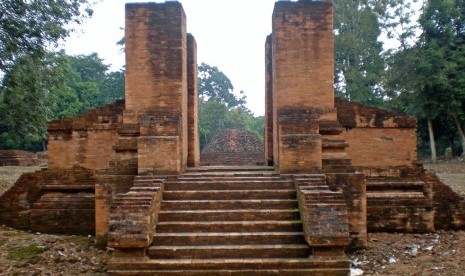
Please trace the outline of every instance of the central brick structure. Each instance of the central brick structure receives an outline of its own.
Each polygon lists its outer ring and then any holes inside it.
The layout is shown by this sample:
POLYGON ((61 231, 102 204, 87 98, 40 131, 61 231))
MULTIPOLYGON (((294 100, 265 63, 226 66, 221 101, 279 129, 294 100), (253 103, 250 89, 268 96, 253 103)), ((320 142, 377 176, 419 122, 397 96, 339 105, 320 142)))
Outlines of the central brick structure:
POLYGON ((138 173, 157 172, 174 174, 183 170, 187 164, 188 148, 187 83, 187 44, 186 19, 182 6, 176 2, 170 2, 165 4, 138 4, 128 5, 126 11, 126 90, 126 107, 123 119, 123 124, 140 124, 140 136, 137 141, 138 157, 138 173))
POLYGON ((66 118, 49 123, 48 168, 24 175, 0 199, 0 223, 22 229, 44 232, 83 234, 95 234, 98 244, 116 249, 108 266, 111 275, 349 275, 349 262, 343 251, 348 247, 359 248, 366 246, 368 231, 425 232, 441 229, 465 229, 465 202, 433 174, 416 162, 416 119, 399 113, 373 108, 334 97, 333 86, 334 67, 333 6, 330 1, 276 1, 272 19, 272 33, 265 39, 266 73, 264 154, 247 150, 247 155, 230 154, 225 150, 221 159, 229 162, 200 167, 197 110, 197 45, 194 37, 186 32, 186 17, 181 4, 173 1, 162 3, 132 3, 126 5, 126 99, 87 112, 73 118, 66 118), (269 166, 238 166, 251 163, 269 166))

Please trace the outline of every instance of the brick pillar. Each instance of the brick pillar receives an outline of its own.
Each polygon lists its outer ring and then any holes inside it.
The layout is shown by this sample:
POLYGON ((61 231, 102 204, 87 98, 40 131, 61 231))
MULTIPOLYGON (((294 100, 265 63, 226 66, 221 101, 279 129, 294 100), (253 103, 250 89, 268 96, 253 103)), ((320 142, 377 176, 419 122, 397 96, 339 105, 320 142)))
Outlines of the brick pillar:
POLYGON ((322 170, 322 162, 321 136, 316 121, 329 110, 334 111, 333 77, 334 73, 333 14, 332 3, 328 2, 301 0, 297 2, 277 2, 274 9, 272 46, 273 58, 272 87, 275 100, 275 110, 274 129, 275 143, 274 147, 275 159, 279 159, 278 167, 282 173, 307 173, 322 170), (275 156, 279 151, 279 158, 275 156))
POLYGON ((264 135, 265 149, 265 160, 266 164, 271 166, 274 165, 273 150, 273 101, 272 78, 272 35, 269 35, 266 40, 265 47, 265 127, 264 135))
POLYGON ((188 104, 188 153, 187 166, 192 167, 198 167, 200 164, 199 133, 198 132, 198 103, 197 80, 197 45, 194 37, 190 34, 188 34, 187 39, 187 60, 188 104))
POLYGON ((185 13, 179 2, 167 2, 165 3, 134 3, 126 5, 126 26, 125 30, 126 46, 126 108, 123 120, 124 124, 140 124, 140 136, 137 141, 138 173, 171 174, 177 174, 185 168, 187 160, 187 38, 185 13))

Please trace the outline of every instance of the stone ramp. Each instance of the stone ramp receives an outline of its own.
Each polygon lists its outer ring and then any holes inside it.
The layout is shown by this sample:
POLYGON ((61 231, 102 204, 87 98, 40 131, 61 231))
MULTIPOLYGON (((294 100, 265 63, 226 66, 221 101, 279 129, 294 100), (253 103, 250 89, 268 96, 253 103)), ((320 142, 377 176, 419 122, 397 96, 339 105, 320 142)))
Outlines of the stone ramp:
MULTIPOLYGON (((346 256, 340 251, 336 254, 315 254, 313 248, 306 242, 299 210, 294 179, 280 177, 270 169, 259 167, 242 169, 238 168, 218 168, 203 168, 188 171, 180 176, 167 178, 163 185, 163 191, 161 205, 151 244, 141 251, 117 250, 109 264, 109 275, 348 275, 349 265, 346 256)), ((149 176, 139 176, 137 181, 148 181, 149 176)), ((321 185, 321 176, 316 181, 321 185)))

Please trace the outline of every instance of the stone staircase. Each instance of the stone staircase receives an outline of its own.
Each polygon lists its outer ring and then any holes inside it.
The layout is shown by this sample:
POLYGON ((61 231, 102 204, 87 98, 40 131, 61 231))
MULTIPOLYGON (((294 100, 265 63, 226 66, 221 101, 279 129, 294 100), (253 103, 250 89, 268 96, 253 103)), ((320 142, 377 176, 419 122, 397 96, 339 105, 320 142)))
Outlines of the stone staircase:
POLYGON ((434 230, 434 216, 432 194, 432 187, 423 181, 418 177, 385 177, 380 176, 376 177, 367 177, 367 209, 368 231, 389 231, 426 232, 434 230))
MULTIPOLYGON (((304 236, 303 227, 296 197, 296 188, 292 178, 283 178, 276 174, 272 168, 262 167, 210 167, 191 170, 180 176, 168 177, 164 183, 161 206, 152 243, 145 250, 145 254, 139 258, 127 251, 114 254, 109 266, 109 275, 347 275, 349 266, 345 255, 331 256, 314 256, 304 236)), ((139 177, 137 181, 147 181, 150 177, 139 177)))
POLYGON ((343 129, 336 120, 323 120, 319 122, 319 132, 322 136, 322 158, 323 171, 327 173, 353 173, 354 171, 351 160, 348 156, 345 150, 349 145, 344 139, 341 134, 343 129))

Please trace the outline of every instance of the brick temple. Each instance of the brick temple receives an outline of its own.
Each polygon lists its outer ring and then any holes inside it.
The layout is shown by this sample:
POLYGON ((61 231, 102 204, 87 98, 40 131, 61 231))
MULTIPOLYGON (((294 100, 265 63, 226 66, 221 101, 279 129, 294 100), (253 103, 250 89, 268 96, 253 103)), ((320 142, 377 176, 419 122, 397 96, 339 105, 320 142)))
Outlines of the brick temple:
POLYGON ((331 1, 276 1, 272 19, 272 33, 266 39, 265 148, 262 166, 200 166, 197 114, 197 62, 195 37, 186 31, 186 16, 180 3, 173 1, 162 3, 134 3, 126 5, 126 80, 125 99, 74 117, 51 122, 48 126, 48 168, 21 176, 17 183, 0 198, 0 223, 20 229, 52 233, 95 234, 98 244, 114 248, 108 273, 114 275, 349 275, 349 262, 343 250, 350 248, 364 248, 368 231, 426 232, 442 229, 463 229, 465 224, 464 201, 416 161, 416 120, 405 115, 335 98, 333 87, 334 64, 333 7, 331 1))

